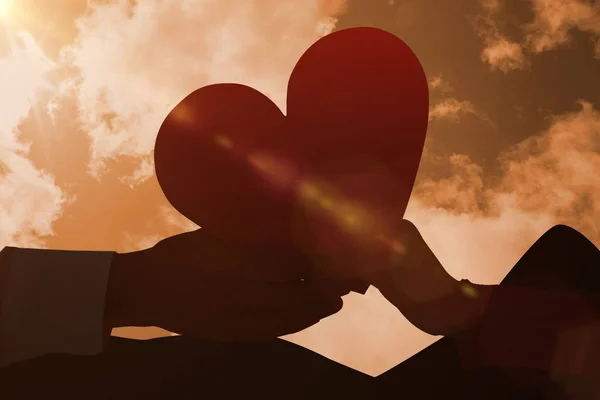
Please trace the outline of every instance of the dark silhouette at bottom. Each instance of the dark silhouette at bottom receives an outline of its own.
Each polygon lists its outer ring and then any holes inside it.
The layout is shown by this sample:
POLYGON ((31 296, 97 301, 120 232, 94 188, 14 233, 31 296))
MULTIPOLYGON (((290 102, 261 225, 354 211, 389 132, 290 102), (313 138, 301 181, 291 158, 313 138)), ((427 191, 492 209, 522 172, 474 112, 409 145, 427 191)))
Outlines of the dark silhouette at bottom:
POLYGON ((600 393, 600 251, 579 232, 564 226, 557 226, 548 231, 532 246, 498 287, 489 304, 484 319, 457 338, 446 337, 380 376, 373 378, 332 361, 309 350, 282 340, 256 342, 220 343, 177 337, 140 341, 112 337, 106 352, 98 356, 82 357, 55 355, 13 365, 0 371, 0 396, 6 399, 43 398, 80 399, 194 398, 331 399, 439 399, 600 399, 600 393))

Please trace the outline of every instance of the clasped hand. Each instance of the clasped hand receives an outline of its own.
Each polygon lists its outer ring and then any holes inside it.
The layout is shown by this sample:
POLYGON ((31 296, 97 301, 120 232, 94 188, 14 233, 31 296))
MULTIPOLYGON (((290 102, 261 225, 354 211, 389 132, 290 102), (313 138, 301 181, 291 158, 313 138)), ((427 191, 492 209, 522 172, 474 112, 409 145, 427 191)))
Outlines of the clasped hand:
MULTIPOLYGON (((192 337, 216 340, 253 340, 270 339, 304 330, 340 310, 344 304, 341 297, 350 292, 353 280, 345 277, 314 278, 312 261, 301 253, 286 253, 270 248, 247 247, 222 242, 201 229, 164 239, 149 249, 116 255, 110 277, 106 309, 106 323, 109 328, 124 326, 158 326, 167 330, 192 337)), ((381 271, 385 265, 367 266, 372 271, 381 271)), ((394 297, 385 294, 394 290, 386 286, 384 294, 391 302, 394 297)), ((371 283, 379 286, 375 277, 371 283)))

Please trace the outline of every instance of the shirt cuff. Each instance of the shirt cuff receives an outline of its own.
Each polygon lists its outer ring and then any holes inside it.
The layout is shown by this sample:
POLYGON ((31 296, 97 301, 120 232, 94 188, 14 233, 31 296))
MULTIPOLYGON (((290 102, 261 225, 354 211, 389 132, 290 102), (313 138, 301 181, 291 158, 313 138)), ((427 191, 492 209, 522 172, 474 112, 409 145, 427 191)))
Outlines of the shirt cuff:
POLYGON ((2 298, 0 309, 0 367, 48 354, 92 355, 102 352, 104 343, 104 308, 109 274, 114 252, 68 251, 33 249, 22 249, 7 247, 1 253, 9 252, 0 266, 4 274, 3 290, 0 294, 2 298))

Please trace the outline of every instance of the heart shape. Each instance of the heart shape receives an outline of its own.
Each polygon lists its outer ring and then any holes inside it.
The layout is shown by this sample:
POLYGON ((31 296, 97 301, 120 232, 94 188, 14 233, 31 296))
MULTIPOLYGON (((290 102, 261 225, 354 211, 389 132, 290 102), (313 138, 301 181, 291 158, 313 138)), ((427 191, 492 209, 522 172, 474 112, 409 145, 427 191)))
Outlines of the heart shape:
POLYGON ((383 30, 362 27, 337 31, 322 38, 309 48, 296 65, 288 82, 287 116, 266 96, 248 86, 233 84, 217 84, 198 89, 177 105, 167 117, 159 130, 154 153, 157 178, 169 202, 184 215, 216 236, 244 244, 277 246, 283 249, 301 249, 311 254, 341 254, 367 246, 391 235, 396 221, 403 218, 421 158, 428 123, 428 86, 424 71, 417 57, 401 39, 383 30))

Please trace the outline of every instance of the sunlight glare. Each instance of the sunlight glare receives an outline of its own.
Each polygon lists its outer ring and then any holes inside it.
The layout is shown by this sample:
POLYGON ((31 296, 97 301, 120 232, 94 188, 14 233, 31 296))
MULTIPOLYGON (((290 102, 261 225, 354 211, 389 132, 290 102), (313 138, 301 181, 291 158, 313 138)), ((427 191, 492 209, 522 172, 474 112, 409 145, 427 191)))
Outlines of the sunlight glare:
POLYGON ((4 19, 8 18, 9 14, 9 0, 0 0, 0 21, 4 20, 4 19))

